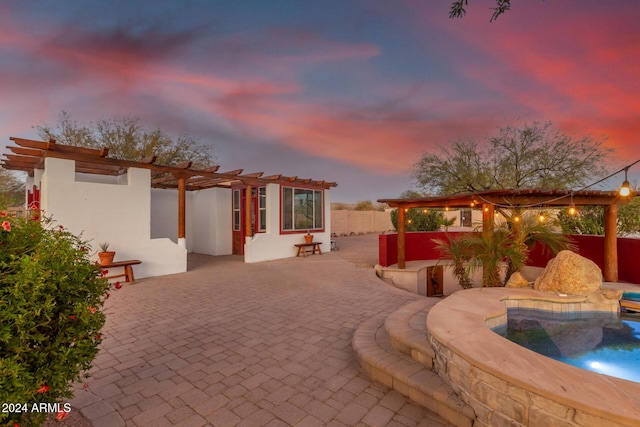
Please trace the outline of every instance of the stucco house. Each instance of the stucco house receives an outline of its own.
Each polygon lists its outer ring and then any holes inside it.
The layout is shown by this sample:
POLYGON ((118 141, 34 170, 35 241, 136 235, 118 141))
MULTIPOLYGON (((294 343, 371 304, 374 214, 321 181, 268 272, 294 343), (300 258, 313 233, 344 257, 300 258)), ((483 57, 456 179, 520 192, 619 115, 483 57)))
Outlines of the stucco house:
POLYGON ((109 158, 107 150, 91 149, 11 137, 14 144, 6 147, 14 154, 5 154, 0 165, 6 169, 27 172, 28 204, 35 204, 60 225, 88 240, 95 251, 101 242, 108 242, 111 249, 117 251, 116 259, 139 259, 143 264, 136 266, 136 277, 148 277, 187 271, 187 252, 215 255, 241 254, 246 262, 256 262, 296 256, 297 249, 294 244, 304 242, 303 235, 311 232, 323 251, 330 251, 330 190, 336 183, 278 175, 265 176, 261 173, 242 174, 242 170, 219 172, 217 166, 201 169, 192 169, 190 164, 170 166, 156 165, 153 158, 131 161, 109 158))

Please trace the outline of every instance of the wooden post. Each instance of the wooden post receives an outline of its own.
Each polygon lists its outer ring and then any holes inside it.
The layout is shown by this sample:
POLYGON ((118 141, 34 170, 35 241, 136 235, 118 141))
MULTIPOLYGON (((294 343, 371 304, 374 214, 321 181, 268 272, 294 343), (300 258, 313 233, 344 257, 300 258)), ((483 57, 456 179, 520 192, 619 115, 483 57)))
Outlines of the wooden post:
POLYGON ((398 237, 397 241, 398 245, 397 250, 398 254, 397 255, 398 260, 397 264, 399 269, 405 269, 405 233, 406 229, 405 224, 406 217, 405 213, 405 209, 400 206, 396 209, 398 209, 398 222, 397 226, 398 230, 398 237))
POLYGON ((495 216, 495 208, 493 204, 483 204, 482 209, 482 215, 483 233, 486 237, 492 234, 494 230, 495 216))
POLYGON ((245 194, 245 237, 252 237, 252 225, 251 218, 252 214, 251 210, 252 204, 252 185, 246 185, 245 194))
POLYGON ((604 268, 603 275, 604 281, 611 282, 618 282, 618 268, 617 245, 617 213, 618 209, 617 205, 611 205, 609 206, 604 206, 604 268))
POLYGON ((186 236, 186 228, 185 224, 186 212, 186 202, 185 204, 186 196, 186 192, 185 177, 179 177, 178 180, 178 239, 184 239, 186 236))

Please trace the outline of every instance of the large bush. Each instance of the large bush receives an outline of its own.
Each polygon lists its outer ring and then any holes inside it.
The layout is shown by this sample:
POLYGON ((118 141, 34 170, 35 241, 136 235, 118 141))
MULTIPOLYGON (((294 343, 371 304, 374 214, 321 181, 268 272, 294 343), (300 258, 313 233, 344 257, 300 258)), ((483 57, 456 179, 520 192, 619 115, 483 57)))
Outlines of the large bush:
POLYGON ((105 320, 104 314, 100 311, 109 285, 101 276, 99 268, 88 259, 88 244, 48 219, 40 219, 36 211, 30 218, 11 218, 0 211, 0 403, 18 404, 12 413, 0 412, 0 425, 39 425, 47 415, 41 411, 51 412, 55 405, 39 405, 59 403, 65 398, 72 397, 72 382, 80 379, 90 367, 102 338, 100 332, 105 320))

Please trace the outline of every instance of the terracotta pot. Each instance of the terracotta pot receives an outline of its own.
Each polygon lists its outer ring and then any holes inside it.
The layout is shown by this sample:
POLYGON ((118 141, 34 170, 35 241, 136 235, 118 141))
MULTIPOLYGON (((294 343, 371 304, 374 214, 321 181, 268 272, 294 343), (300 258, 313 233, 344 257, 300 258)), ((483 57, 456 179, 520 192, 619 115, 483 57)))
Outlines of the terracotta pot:
POLYGON ((305 242, 305 243, 310 244, 308 243, 312 243, 313 239, 313 235, 308 234, 304 236, 305 242))
POLYGON ((108 252, 98 252, 98 254, 100 261, 100 265, 108 265, 113 263, 114 255, 115 257, 115 253, 114 251, 110 251, 108 252))

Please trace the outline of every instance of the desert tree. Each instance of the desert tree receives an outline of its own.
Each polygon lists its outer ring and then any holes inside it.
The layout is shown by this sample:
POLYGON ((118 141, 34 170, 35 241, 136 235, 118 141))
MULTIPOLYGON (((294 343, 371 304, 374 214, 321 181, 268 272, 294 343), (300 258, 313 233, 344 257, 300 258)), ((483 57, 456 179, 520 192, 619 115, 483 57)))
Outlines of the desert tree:
POLYGON ((412 174, 419 187, 428 192, 443 195, 447 195, 495 189, 565 189, 584 186, 595 178, 606 174, 606 162, 612 150, 604 146, 604 138, 596 138, 590 135, 576 137, 565 134, 555 129, 551 122, 542 123, 535 122, 518 127, 510 126, 499 128, 496 135, 487 137, 481 140, 473 139, 451 141, 447 146, 439 146, 437 152, 424 152, 413 166, 412 174))
POLYGON ((166 131, 159 128, 152 129, 144 126, 136 116, 125 116, 118 118, 101 119, 87 124, 80 123, 73 119, 70 113, 62 111, 56 124, 52 125, 44 124, 36 126, 39 136, 45 140, 53 139, 62 144, 94 148, 108 148, 110 157, 127 160, 138 160, 153 155, 157 156, 156 164, 164 165, 175 164, 191 161, 197 167, 211 166, 215 159, 211 146, 201 143, 197 138, 184 134, 173 139, 166 131))

